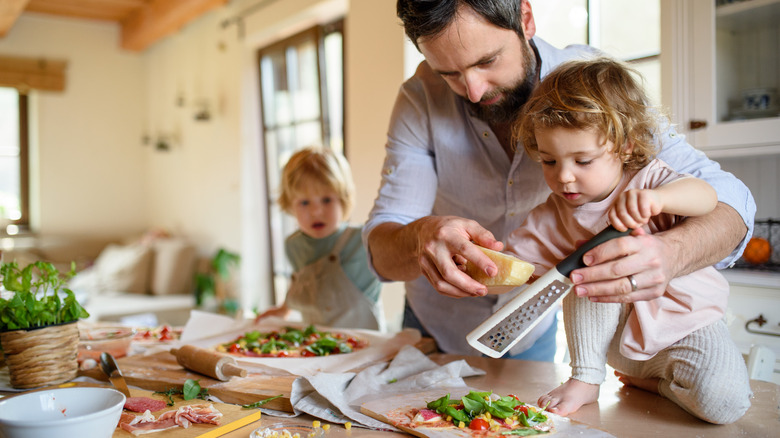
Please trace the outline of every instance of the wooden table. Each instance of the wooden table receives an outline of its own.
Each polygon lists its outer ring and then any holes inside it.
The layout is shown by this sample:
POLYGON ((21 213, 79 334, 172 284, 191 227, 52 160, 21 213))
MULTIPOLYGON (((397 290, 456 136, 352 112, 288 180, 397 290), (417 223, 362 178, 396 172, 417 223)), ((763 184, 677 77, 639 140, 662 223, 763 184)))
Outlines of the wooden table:
MULTIPOLYGON (((714 425, 698 420, 670 401, 657 395, 635 388, 626 388, 613 376, 609 376, 602 387, 599 402, 584 407, 569 417, 574 420, 608 432, 617 437, 705 437, 710 438, 743 436, 748 437, 763 437, 780 436, 780 385, 760 381, 750 381, 754 394, 751 407, 743 418, 731 425, 714 425)), ((467 385, 476 389, 491 390, 504 394, 513 393, 522 400, 535 403, 539 395, 552 389, 569 377, 569 367, 561 364, 439 354, 429 355, 436 363, 443 364, 463 358, 471 365, 486 371, 487 375, 465 379, 467 385)), ((277 423, 288 425, 311 426, 314 418, 307 415, 291 418, 283 418, 263 415, 262 419, 222 436, 232 438, 246 438, 255 429, 277 423)), ((408 436, 401 433, 375 431, 354 427, 347 432, 342 425, 332 424, 329 431, 322 436, 329 438, 346 437, 350 438, 408 436)))

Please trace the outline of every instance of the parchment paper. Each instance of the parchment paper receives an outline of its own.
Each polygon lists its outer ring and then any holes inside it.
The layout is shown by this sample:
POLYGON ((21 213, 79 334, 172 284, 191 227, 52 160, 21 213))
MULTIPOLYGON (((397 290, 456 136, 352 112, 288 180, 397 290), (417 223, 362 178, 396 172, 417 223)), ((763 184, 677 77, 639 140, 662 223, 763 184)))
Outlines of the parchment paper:
MULTIPOLYGON (((416 344, 421 338, 418 330, 406 329, 397 333, 384 333, 370 330, 321 327, 317 326, 318 330, 344 333, 368 341, 368 347, 348 354, 342 354, 320 357, 294 358, 265 358, 235 357, 239 365, 250 372, 277 375, 285 375, 312 376, 319 373, 341 373, 356 370, 374 363, 390 360, 403 346, 416 344)), ((249 331, 256 330, 263 332, 277 330, 287 327, 305 328, 305 325, 274 318, 265 319, 259 324, 245 320, 236 320, 222 316, 203 312, 193 311, 185 327, 179 345, 189 344, 204 348, 212 348, 219 344, 229 342, 249 331)))

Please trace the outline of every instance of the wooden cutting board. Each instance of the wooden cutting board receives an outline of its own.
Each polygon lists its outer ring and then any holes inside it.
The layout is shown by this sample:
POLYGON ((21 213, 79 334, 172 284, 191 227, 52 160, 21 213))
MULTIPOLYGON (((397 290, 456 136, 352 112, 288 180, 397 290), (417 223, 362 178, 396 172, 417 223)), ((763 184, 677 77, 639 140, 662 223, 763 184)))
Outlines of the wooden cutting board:
MULTIPOLYGON (((201 387, 208 388, 208 392, 226 403, 242 404, 248 404, 278 395, 283 396, 264 404, 264 408, 288 412, 293 412, 290 400, 292 383, 297 376, 271 376, 251 373, 244 378, 234 377, 229 381, 223 382, 186 369, 179 365, 174 356, 168 352, 164 351, 149 355, 138 355, 121 358, 117 360, 120 369, 128 385, 151 391, 165 391, 172 388, 181 389, 187 379, 198 380, 201 387)), ((107 381, 107 376, 98 368, 86 371, 81 371, 80 374, 100 380, 107 381)))
MULTIPOLYGON (((217 436, 243 426, 253 421, 257 421, 260 414, 258 409, 245 409, 238 405, 208 402, 213 404, 223 415, 220 419, 220 425, 200 424, 192 424, 187 428, 179 427, 166 430, 163 433, 166 438, 184 438, 197 437, 208 433, 217 436)), ((163 412, 176 409, 182 406, 193 404, 206 403, 198 399, 185 401, 180 397, 174 397, 175 404, 153 414, 157 417, 163 412)), ((159 400, 167 401, 166 397, 156 394, 150 391, 135 389, 131 389, 131 396, 138 397, 147 397, 159 400)), ((118 428, 112 438, 136 438, 129 432, 118 428)))
MULTIPOLYGON (((409 426, 411 420, 408 415, 403 415, 411 409, 419 409, 425 407, 428 402, 436 400, 449 393, 452 399, 458 399, 467 394, 471 388, 446 388, 393 396, 366 402, 361 405, 361 412, 371 417, 396 427, 409 434, 424 438, 470 438, 474 436, 469 431, 456 428, 438 429, 413 428, 409 426)), ((584 438, 589 437, 615 437, 605 432, 548 412, 548 417, 553 418, 555 431, 554 436, 576 436, 584 438)), ((549 435, 539 435, 543 437, 549 435)))

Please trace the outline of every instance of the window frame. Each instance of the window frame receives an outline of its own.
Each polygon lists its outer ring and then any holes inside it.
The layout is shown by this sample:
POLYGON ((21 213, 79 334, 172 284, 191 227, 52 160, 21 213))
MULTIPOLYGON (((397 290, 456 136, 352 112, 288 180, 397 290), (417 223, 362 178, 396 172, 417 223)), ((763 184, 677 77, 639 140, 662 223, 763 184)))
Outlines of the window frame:
MULTIPOLYGON (((29 231, 30 227, 30 154, 29 103, 29 98, 28 93, 17 89, 18 98, 17 103, 19 142, 18 146, 19 148, 18 158, 19 162, 19 191, 20 217, 17 219, 7 219, 6 223, 17 227, 18 231, 12 234, 17 234, 20 232, 29 231)), ((7 227, 0 230, 0 235, 9 235, 7 227)))

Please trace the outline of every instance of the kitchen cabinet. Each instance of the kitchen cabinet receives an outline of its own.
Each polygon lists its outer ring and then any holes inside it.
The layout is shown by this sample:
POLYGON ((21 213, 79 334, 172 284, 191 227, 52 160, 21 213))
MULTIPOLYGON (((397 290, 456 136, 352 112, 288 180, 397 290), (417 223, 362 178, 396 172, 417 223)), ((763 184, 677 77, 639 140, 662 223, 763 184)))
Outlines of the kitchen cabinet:
POLYGON ((661 0, 661 26, 662 106, 669 111, 680 132, 687 135, 689 142, 712 157, 717 157, 780 154, 780 55, 780 0, 661 0))
POLYGON ((731 336, 746 359, 752 379, 758 378, 780 384, 780 272, 766 272, 732 269, 722 271, 731 286, 726 320, 731 336), (755 364, 755 368, 751 369, 752 362, 751 357, 760 354, 769 360, 762 365, 755 364), (769 374, 769 378, 757 376, 769 374), (761 352, 762 347, 768 350, 761 352))

